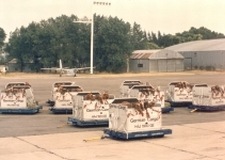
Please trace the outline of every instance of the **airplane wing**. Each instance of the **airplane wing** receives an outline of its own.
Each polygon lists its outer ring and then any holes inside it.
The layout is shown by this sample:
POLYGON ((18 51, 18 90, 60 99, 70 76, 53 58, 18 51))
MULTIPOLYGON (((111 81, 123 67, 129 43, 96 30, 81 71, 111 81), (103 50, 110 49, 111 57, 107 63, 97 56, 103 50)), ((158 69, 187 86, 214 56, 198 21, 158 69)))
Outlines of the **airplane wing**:
POLYGON ((53 67, 51 68, 41 68, 41 70, 46 71, 54 72, 54 71, 58 72, 62 70, 61 68, 53 67))
POLYGON ((60 58, 59 63, 59 67, 43 68, 41 68, 41 70, 53 72, 62 72, 63 67, 62 66, 62 61, 60 58))
POLYGON ((89 70, 91 67, 84 67, 80 68, 72 68, 78 72, 79 71, 89 70))
MULTIPOLYGON (((63 67, 62 65, 62 61, 60 58, 59 63, 59 67, 43 68, 41 68, 41 70, 46 71, 59 73, 61 77, 63 74, 64 74, 76 76, 76 73, 80 71, 88 70, 92 67, 87 67, 75 68, 71 68, 63 67)), ((94 66, 93 68, 95 68, 94 66)))

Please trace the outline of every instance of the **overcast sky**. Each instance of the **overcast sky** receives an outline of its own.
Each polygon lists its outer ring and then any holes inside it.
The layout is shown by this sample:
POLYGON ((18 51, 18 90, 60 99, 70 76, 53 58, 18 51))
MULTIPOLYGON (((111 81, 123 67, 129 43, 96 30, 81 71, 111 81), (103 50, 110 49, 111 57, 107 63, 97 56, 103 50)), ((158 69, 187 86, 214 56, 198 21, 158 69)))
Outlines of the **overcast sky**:
POLYGON ((132 24, 136 22, 141 25, 142 29, 150 32, 152 31, 156 33, 159 31, 166 34, 173 34, 187 30, 189 30, 192 26, 197 28, 203 26, 211 30, 225 34, 225 0, 94 0, 99 2, 111 2, 111 6, 101 6, 93 5, 93 0, 0 0, 0 27, 3 28, 7 35, 14 30, 23 26, 27 27, 32 21, 37 22, 42 20, 46 20, 51 17, 55 18, 63 14, 69 16, 72 14, 76 15, 80 18, 87 16, 91 19, 92 11, 98 14, 115 17, 116 16, 121 19, 132 24))

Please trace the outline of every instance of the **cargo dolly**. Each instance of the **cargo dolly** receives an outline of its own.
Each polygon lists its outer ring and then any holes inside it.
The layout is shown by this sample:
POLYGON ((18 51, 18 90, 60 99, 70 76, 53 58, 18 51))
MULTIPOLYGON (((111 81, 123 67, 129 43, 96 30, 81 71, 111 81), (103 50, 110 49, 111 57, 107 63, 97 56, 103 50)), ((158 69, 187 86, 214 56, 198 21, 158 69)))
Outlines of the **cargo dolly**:
POLYGON ((121 139, 125 140, 141 138, 147 138, 160 137, 164 137, 164 135, 168 134, 172 134, 172 130, 170 129, 166 129, 154 130, 146 131, 130 132, 129 133, 127 132, 117 131, 108 129, 104 129, 104 134, 113 139, 121 139))
POLYGON ((87 120, 89 121, 85 120, 80 120, 73 117, 68 117, 68 124, 70 124, 76 126, 82 127, 95 126, 107 126, 108 124, 108 120, 87 120))
POLYGON ((96 91, 82 91, 84 92, 80 92, 73 96, 74 103, 72 111, 72 115, 68 118, 68 123, 75 126, 79 126, 83 127, 88 126, 106 126, 108 125, 109 105, 112 97, 107 93, 100 94, 100 92, 96 91))
POLYGON ((42 109, 42 106, 36 106, 38 107, 30 108, 16 108, 18 109, 10 108, 2 108, 0 109, 0 113, 5 114, 32 114, 39 113, 40 109, 42 109))

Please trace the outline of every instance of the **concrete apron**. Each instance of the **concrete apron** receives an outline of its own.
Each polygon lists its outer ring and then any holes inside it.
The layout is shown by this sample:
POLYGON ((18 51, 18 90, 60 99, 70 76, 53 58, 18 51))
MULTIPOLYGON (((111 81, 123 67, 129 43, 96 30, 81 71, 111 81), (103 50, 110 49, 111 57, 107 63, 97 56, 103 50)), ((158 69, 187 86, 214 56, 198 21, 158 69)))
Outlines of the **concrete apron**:
POLYGON ((225 121, 219 121, 221 122, 204 123, 180 125, 168 126, 164 126, 167 128, 172 129, 173 133, 162 138, 152 138, 131 140, 127 141, 123 140, 115 140, 108 138, 102 139, 103 131, 90 131, 69 133, 65 133, 42 135, 30 136, 14 137, 0 138, 0 159, 3 160, 64 160, 100 160, 98 159, 107 160, 151 160, 192 160, 196 159, 201 160, 225 160, 225 121))

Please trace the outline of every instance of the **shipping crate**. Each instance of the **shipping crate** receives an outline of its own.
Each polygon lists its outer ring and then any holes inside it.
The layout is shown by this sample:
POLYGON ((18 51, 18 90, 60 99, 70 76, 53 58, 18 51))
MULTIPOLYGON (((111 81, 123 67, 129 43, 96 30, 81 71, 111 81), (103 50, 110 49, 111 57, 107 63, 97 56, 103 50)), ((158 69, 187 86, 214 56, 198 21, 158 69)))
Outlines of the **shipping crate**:
POLYGON ((128 93, 131 87, 135 86, 133 85, 138 85, 143 84, 141 81, 137 80, 126 80, 122 82, 120 86, 120 93, 121 97, 128 97, 128 93))
POLYGON ((138 99, 140 101, 146 101, 146 100, 150 102, 154 102, 155 104, 160 105, 161 109, 162 109, 162 113, 170 113, 168 112, 173 111, 173 108, 169 106, 165 106, 165 95, 163 91, 160 91, 159 87, 156 88, 156 89, 152 86, 148 84, 143 84, 139 85, 136 85, 131 88, 130 89, 128 93, 128 97, 134 97, 138 99))
POLYGON ((176 81, 169 83, 167 92, 166 93, 166 101, 171 103, 171 106, 174 107, 185 107, 192 104, 193 92, 192 94, 193 85, 185 81, 176 81))
POLYGON ((67 81, 57 81, 59 82, 55 82, 52 84, 51 93, 51 98, 47 100, 47 102, 46 103, 50 106, 54 106, 55 104, 55 100, 58 95, 57 96, 59 89, 59 87, 62 85, 75 85, 75 82, 67 81))
POLYGON ((85 92, 81 92, 74 96, 73 97, 74 104, 73 107, 73 111, 72 116, 68 118, 69 123, 80 126, 95 125, 108 125, 109 110, 109 106, 110 102, 109 103, 110 97, 108 94, 100 94, 100 92, 96 91, 83 91, 85 92))
POLYGON ((109 129, 116 130, 116 131, 133 132, 139 131, 154 130, 161 129, 161 123, 162 119, 161 112, 161 108, 160 106, 153 103, 148 108, 144 108, 143 104, 136 99, 134 98, 129 98, 125 99, 116 99, 110 104, 109 115, 110 113, 109 120, 109 129))
POLYGON ((165 92, 158 90, 160 89, 155 89, 153 86, 149 85, 135 85, 137 86, 133 86, 129 91, 128 96, 131 97, 135 97, 139 100, 141 101, 146 100, 148 100, 155 103, 160 105, 162 107, 166 106, 165 105, 164 100, 165 102, 164 93, 165 92))
POLYGON ((37 101, 35 101, 33 93, 33 91, 30 85, 25 85, 23 84, 21 85, 17 83, 18 84, 11 84, 6 86, 8 87, 5 87, 5 90, 1 91, 0 98, 0 112, 3 113, 37 113, 43 107, 38 105, 37 101))
POLYGON ((55 102, 54 106, 50 107, 50 110, 54 113, 72 113, 73 103, 73 96, 77 94, 78 92, 82 92, 83 90, 81 86, 73 84, 69 85, 60 85, 60 87, 56 90, 54 95, 55 97, 55 102))
POLYGON ((6 90, 11 88, 15 86, 30 86, 31 88, 31 85, 27 82, 10 82, 6 84, 5 87, 6 90))
POLYGON ((192 107, 197 109, 199 110, 212 111, 221 110, 225 110, 225 87, 217 85, 209 86, 205 84, 196 84, 193 88, 193 96, 192 107))
POLYGON ((144 137, 148 137, 163 136, 166 134, 170 134, 173 132, 169 129, 162 129, 162 121, 161 106, 157 104, 153 103, 145 102, 144 103, 140 102, 137 98, 117 98, 110 104, 109 115, 109 124, 108 128, 104 130, 104 133, 108 135, 113 138, 128 139, 144 137))

